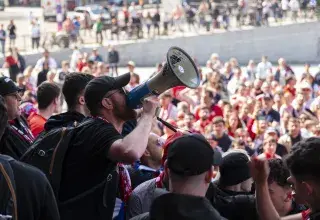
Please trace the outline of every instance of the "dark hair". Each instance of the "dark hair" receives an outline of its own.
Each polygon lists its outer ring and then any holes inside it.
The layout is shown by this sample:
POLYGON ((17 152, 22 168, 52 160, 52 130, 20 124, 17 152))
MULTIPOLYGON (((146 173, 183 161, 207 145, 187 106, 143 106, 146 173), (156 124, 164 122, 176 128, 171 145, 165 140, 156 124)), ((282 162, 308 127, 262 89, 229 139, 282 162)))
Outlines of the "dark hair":
POLYGON ((212 124, 214 124, 223 123, 225 126, 225 122, 223 118, 224 117, 218 116, 214 117, 214 118, 212 122, 212 124))
POLYGON ((67 75, 66 76, 65 81, 63 85, 62 90, 64 96, 69 109, 70 110, 74 109, 78 103, 78 98, 84 90, 89 81, 90 81, 94 78, 92 75, 81 73, 74 72, 67 75))
POLYGON ((287 182, 287 180, 290 175, 289 169, 286 167, 284 162, 280 159, 272 159, 268 161, 270 168, 270 172, 268 178, 268 183, 271 184, 274 182, 275 182, 280 186, 285 187, 283 186, 287 186, 291 185, 287 182))
POLYGON ((37 91, 37 95, 38 107, 40 109, 46 109, 54 100, 60 96, 60 89, 56 84, 48 82, 44 82, 40 84, 37 91))
POLYGON ((286 86, 291 80, 293 80, 296 78, 294 76, 289 76, 287 77, 286 77, 285 82, 286 86))
POLYGON ((295 144, 292 148, 290 153, 285 157, 285 161, 287 166, 295 178, 300 181, 309 180, 314 180, 320 183, 320 172, 319 174, 320 166, 320 162, 319 158, 320 152, 320 138, 312 137, 301 141, 295 144))

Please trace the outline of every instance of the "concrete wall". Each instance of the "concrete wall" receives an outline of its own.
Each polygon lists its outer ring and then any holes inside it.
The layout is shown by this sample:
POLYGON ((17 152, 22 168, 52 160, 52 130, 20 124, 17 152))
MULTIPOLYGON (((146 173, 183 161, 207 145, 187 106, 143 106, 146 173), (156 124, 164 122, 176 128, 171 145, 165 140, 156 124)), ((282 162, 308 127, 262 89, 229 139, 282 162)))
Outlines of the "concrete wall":
POLYGON ((124 63, 130 59, 134 60, 140 66, 152 66, 163 59, 166 52, 171 46, 177 46, 182 48, 188 52, 191 56, 196 57, 199 63, 203 65, 213 52, 218 53, 223 60, 227 60, 231 57, 237 58, 241 64, 245 64, 251 59, 260 60, 262 55, 267 55, 272 62, 276 62, 279 57, 285 57, 291 63, 306 63, 304 62, 317 63, 320 61, 320 23, 316 23, 300 24, 277 27, 261 28, 245 31, 239 31, 220 34, 201 36, 181 38, 166 40, 158 40, 142 44, 124 45, 119 48, 122 60, 124 63))
MULTIPOLYGON (((272 62, 277 62, 278 57, 285 57, 289 63, 302 64, 307 62, 312 63, 320 63, 320 22, 313 23, 298 24, 276 27, 264 27, 251 30, 230 32, 221 34, 206 35, 191 37, 183 37, 171 39, 160 39, 142 43, 125 44, 116 46, 120 53, 121 61, 120 65, 124 65, 130 60, 134 60, 138 66, 154 66, 155 63, 162 62, 165 58, 166 53, 171 46, 178 46, 188 52, 191 56, 196 57, 199 63, 204 65, 212 53, 218 53, 223 60, 227 60, 231 57, 237 58, 241 64, 247 64, 249 59, 260 60, 261 55, 267 55, 272 62)), ((70 58, 71 52, 70 48, 51 53, 58 62, 70 58)), ((34 55, 26 55, 27 64, 34 64, 41 57, 41 53, 34 55)), ((101 54, 106 58, 108 51, 104 48, 99 48, 101 54)), ((91 49, 87 48, 82 50, 90 53, 91 49)), ((4 63, 1 59, 0 63, 4 63)))

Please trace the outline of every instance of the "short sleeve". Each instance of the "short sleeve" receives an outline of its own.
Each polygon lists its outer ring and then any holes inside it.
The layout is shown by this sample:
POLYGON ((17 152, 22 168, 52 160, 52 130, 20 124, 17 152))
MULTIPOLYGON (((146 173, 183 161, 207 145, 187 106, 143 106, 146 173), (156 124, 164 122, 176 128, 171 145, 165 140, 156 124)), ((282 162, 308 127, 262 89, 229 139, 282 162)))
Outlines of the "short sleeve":
POLYGON ((95 121, 84 127, 80 129, 77 133, 75 142, 73 142, 74 147, 76 148, 78 152, 81 151, 81 154, 86 157, 95 157, 99 155, 108 155, 108 152, 111 146, 115 141, 123 138, 123 136, 116 130, 112 124, 104 121, 100 119, 95 119, 95 121))
POLYGON ((106 155, 108 155, 108 152, 111 146, 115 141, 123 138, 123 136, 116 130, 112 124, 102 121, 102 123, 100 122, 95 125, 93 131, 88 134, 92 137, 88 140, 90 140, 92 148, 91 149, 93 154, 97 152, 98 153, 102 152, 100 151, 105 151, 106 155))

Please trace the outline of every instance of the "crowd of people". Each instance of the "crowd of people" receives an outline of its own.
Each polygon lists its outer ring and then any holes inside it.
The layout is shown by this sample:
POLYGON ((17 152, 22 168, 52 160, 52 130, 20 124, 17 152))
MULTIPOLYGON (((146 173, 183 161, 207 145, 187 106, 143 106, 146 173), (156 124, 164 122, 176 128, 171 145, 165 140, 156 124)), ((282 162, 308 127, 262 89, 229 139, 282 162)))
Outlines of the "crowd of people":
MULTIPOLYGON (((311 19, 316 18, 316 12, 317 0, 259 0, 255 1, 243 0, 239 0, 236 5, 212 0, 204 0, 197 6, 184 3, 173 8, 171 12, 163 11, 158 5, 156 8, 144 9, 132 2, 129 6, 119 7, 115 5, 110 5, 106 6, 111 16, 111 24, 106 25, 103 19, 106 19, 101 15, 97 20, 92 20, 89 13, 85 12, 83 16, 73 15, 67 16, 62 25, 62 31, 69 39, 69 43, 65 45, 89 43, 87 36, 94 37, 97 44, 104 44, 105 40, 124 40, 129 39, 152 38, 159 36, 171 35, 175 33, 193 32, 197 33, 219 29, 223 29, 227 30, 233 26, 240 27, 246 25, 257 26, 268 26, 271 18, 278 23, 289 19, 293 21, 311 19)), ((45 24, 41 24, 40 19, 30 12, 29 18, 30 26, 30 43, 31 48, 24 48, 38 51, 41 46, 49 47, 53 47, 57 38, 56 31, 50 31, 45 29, 45 24)), ((11 48, 15 47, 15 39, 20 37, 25 39, 25 35, 21 36, 17 35, 17 28, 12 19, 7 28, 4 28, 3 23, 0 27, 0 35, 1 51, 4 56, 6 48, 11 48), (6 43, 8 38, 9 43, 6 43)))
MULTIPOLYGON (((319 187, 320 123, 320 73, 311 73, 309 64, 305 65, 304 71, 300 73, 294 71, 284 58, 279 58, 278 64, 272 64, 265 55, 260 62, 249 60, 247 68, 241 68, 236 58, 225 61, 220 59, 218 54, 212 54, 203 69, 197 64, 202 84, 196 89, 190 89, 180 85, 162 93, 159 97, 151 96, 142 101, 142 109, 134 110, 126 106, 126 94, 142 83, 133 61, 128 62, 128 73, 118 73, 117 67, 120 57, 115 48, 110 46, 107 57, 103 57, 95 48, 91 54, 85 54, 75 48, 70 60, 62 61, 62 68, 58 70, 56 62, 47 49, 34 66, 26 67, 22 74, 21 63, 12 50, 11 59, 15 61, 15 68, 7 58, 5 67, 9 69, 9 76, 0 76, 0 178, 0 186, 5 180, 8 186, 4 188, 9 193, 1 194, 0 217, 17 216, 23 219, 226 219, 265 219, 319 219, 319 187), (173 126, 177 131, 156 121, 156 115, 173 126), (41 159, 42 163, 36 163, 37 158, 41 159), (14 183, 9 178, 14 174, 14 183)), ((159 62, 154 73, 150 77, 163 69, 165 63, 159 62)))

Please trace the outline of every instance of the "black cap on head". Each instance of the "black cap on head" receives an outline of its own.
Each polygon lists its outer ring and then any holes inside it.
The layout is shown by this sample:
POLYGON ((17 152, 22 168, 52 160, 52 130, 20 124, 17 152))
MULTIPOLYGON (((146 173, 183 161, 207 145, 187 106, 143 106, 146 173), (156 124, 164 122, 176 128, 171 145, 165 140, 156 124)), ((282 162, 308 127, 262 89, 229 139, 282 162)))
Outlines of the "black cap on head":
POLYGON ((19 89, 16 85, 10 78, 6 77, 0 77, 0 95, 2 96, 6 96, 6 95, 14 93, 19 91, 19 89))
POLYGON ((168 168, 173 172, 178 175, 185 176, 191 176, 198 175, 210 170, 212 166, 217 164, 220 161, 214 161, 219 159, 219 151, 214 151, 209 143, 202 135, 198 134, 192 134, 190 135, 185 135, 175 140, 171 143, 169 148, 167 160, 168 168))
POLYGON ((268 94, 264 94, 263 98, 265 99, 263 100, 273 100, 273 96, 271 94, 267 93, 268 94))
POLYGON ((92 79, 86 86, 84 95, 86 103, 90 110, 90 106, 95 106, 99 103, 100 103, 103 98, 109 91, 117 89, 120 89, 128 84, 130 80, 130 73, 129 73, 116 77, 103 76, 92 79))
POLYGON ((219 169, 220 171, 220 176, 219 183, 224 186, 231 186, 236 185, 250 178, 251 177, 249 167, 249 160, 248 156, 244 153, 240 152, 232 152, 222 157, 222 162, 219 169))

